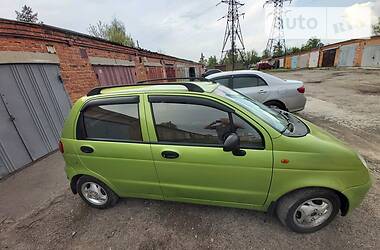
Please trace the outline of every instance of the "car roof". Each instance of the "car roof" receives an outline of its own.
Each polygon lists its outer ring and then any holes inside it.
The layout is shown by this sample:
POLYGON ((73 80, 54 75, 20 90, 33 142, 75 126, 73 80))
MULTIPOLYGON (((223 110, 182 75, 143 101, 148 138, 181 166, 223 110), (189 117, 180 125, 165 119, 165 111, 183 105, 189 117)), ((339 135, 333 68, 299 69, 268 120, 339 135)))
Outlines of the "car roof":
POLYGON ((125 93, 134 92, 148 93, 157 92, 182 92, 186 93, 193 92, 202 92, 211 93, 216 89, 219 84, 211 81, 192 81, 190 82, 186 81, 181 82, 165 82, 159 83, 149 82, 142 84, 129 85, 121 86, 107 86, 96 89, 89 92, 88 96, 92 95, 113 94, 125 93), (200 88, 201 91, 195 91, 200 88), (196 90, 191 90, 195 88, 196 90))
POLYGON ((219 77, 234 75, 254 74, 261 76, 265 75, 266 74, 260 71, 252 70, 238 70, 236 71, 228 71, 217 73, 212 74, 208 76, 205 77, 208 79, 213 79, 219 77))

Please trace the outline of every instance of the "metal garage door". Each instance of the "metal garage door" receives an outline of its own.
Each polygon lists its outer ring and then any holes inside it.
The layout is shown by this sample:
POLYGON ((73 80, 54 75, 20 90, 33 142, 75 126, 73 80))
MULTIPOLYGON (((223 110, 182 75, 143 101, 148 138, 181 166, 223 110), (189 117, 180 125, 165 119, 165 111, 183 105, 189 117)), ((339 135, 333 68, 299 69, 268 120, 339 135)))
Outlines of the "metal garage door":
POLYGON ((291 69, 296 69, 298 65, 298 56, 293 56, 291 59, 291 69))
POLYGON ((299 60, 298 65, 299 68, 306 68, 308 67, 309 55, 310 54, 303 54, 299 56, 299 60))
POLYGON ((97 75, 99 81, 102 86, 130 84, 132 84, 136 82, 136 72, 134 67, 120 66, 97 65, 93 65, 94 70, 97 75))
POLYGON ((71 104, 65 91, 59 73, 58 65, 48 64, 8 64, 6 65, 0 65, 0 93, 1 97, 0 104, 0 176, 3 176, 57 149, 57 145, 60 135, 64 120, 70 109, 71 104))
POLYGON ((310 68, 314 68, 318 67, 319 55, 319 51, 315 51, 310 53, 309 66, 310 68))
POLYGON ((365 67, 380 67, 380 45, 375 45, 371 46, 367 46, 364 48, 362 60, 362 66, 365 67))
POLYGON ((339 59, 338 66, 343 66, 341 67, 347 66, 345 67, 350 67, 354 66, 354 61, 356 53, 356 50, 358 46, 358 44, 350 44, 352 45, 347 45, 340 47, 339 52, 339 59))
POLYGON ((189 76, 189 68, 182 65, 177 65, 176 72, 176 76, 179 78, 188 78, 189 76))
POLYGON ((331 50, 326 50, 323 52, 322 67, 334 67, 336 53, 336 49, 329 49, 331 50))
POLYGON ((147 72, 148 80, 158 79, 162 79, 164 78, 163 71, 163 67, 148 66, 147 68, 147 72))
POLYGON ((175 69, 173 65, 166 65, 165 68, 166 74, 166 78, 176 78, 176 73, 175 69))

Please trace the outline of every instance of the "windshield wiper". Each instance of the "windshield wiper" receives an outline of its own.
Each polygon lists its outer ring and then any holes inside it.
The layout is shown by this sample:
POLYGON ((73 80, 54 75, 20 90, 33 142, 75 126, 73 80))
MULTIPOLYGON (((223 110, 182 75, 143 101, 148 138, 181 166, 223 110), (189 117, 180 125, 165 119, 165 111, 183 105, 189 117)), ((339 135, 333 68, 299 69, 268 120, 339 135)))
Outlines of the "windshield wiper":
POLYGON ((294 131, 294 125, 290 120, 288 114, 283 112, 282 110, 278 110, 278 112, 287 122, 286 128, 281 132, 283 133, 287 130, 289 130, 292 134, 294 131))

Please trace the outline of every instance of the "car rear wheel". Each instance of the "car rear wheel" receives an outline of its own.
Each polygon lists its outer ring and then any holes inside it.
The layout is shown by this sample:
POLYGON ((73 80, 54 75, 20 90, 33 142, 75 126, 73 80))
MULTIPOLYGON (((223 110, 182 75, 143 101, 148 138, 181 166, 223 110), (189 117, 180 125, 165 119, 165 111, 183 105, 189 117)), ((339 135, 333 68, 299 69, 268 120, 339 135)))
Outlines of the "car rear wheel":
POLYGON ((95 208, 102 209, 108 208, 114 206, 118 200, 118 196, 109 188, 103 183, 95 178, 88 176, 83 176, 78 180, 77 185, 77 189, 79 194, 84 201, 91 206, 95 208))
POLYGON ((277 208, 277 213, 278 217, 282 223, 293 231, 300 233, 310 233, 318 231, 329 224, 333 220, 340 210, 340 200, 337 194, 333 191, 327 189, 315 188, 310 188, 296 191, 291 193, 280 199, 277 208))
POLYGON ((267 106, 273 109, 278 109, 282 110, 287 111, 287 110, 284 104, 278 101, 269 101, 265 103, 263 103, 267 106))

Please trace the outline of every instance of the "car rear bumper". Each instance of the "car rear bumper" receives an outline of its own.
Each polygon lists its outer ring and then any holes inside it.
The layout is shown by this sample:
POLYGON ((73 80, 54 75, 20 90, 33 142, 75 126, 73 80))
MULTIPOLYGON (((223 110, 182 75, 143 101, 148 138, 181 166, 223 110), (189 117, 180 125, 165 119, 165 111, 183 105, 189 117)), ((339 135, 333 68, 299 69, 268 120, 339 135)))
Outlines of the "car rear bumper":
POLYGON ((295 112, 300 111, 304 109, 306 104, 306 97, 303 95, 298 95, 298 96, 290 98, 287 98, 284 102, 289 112, 295 112))

